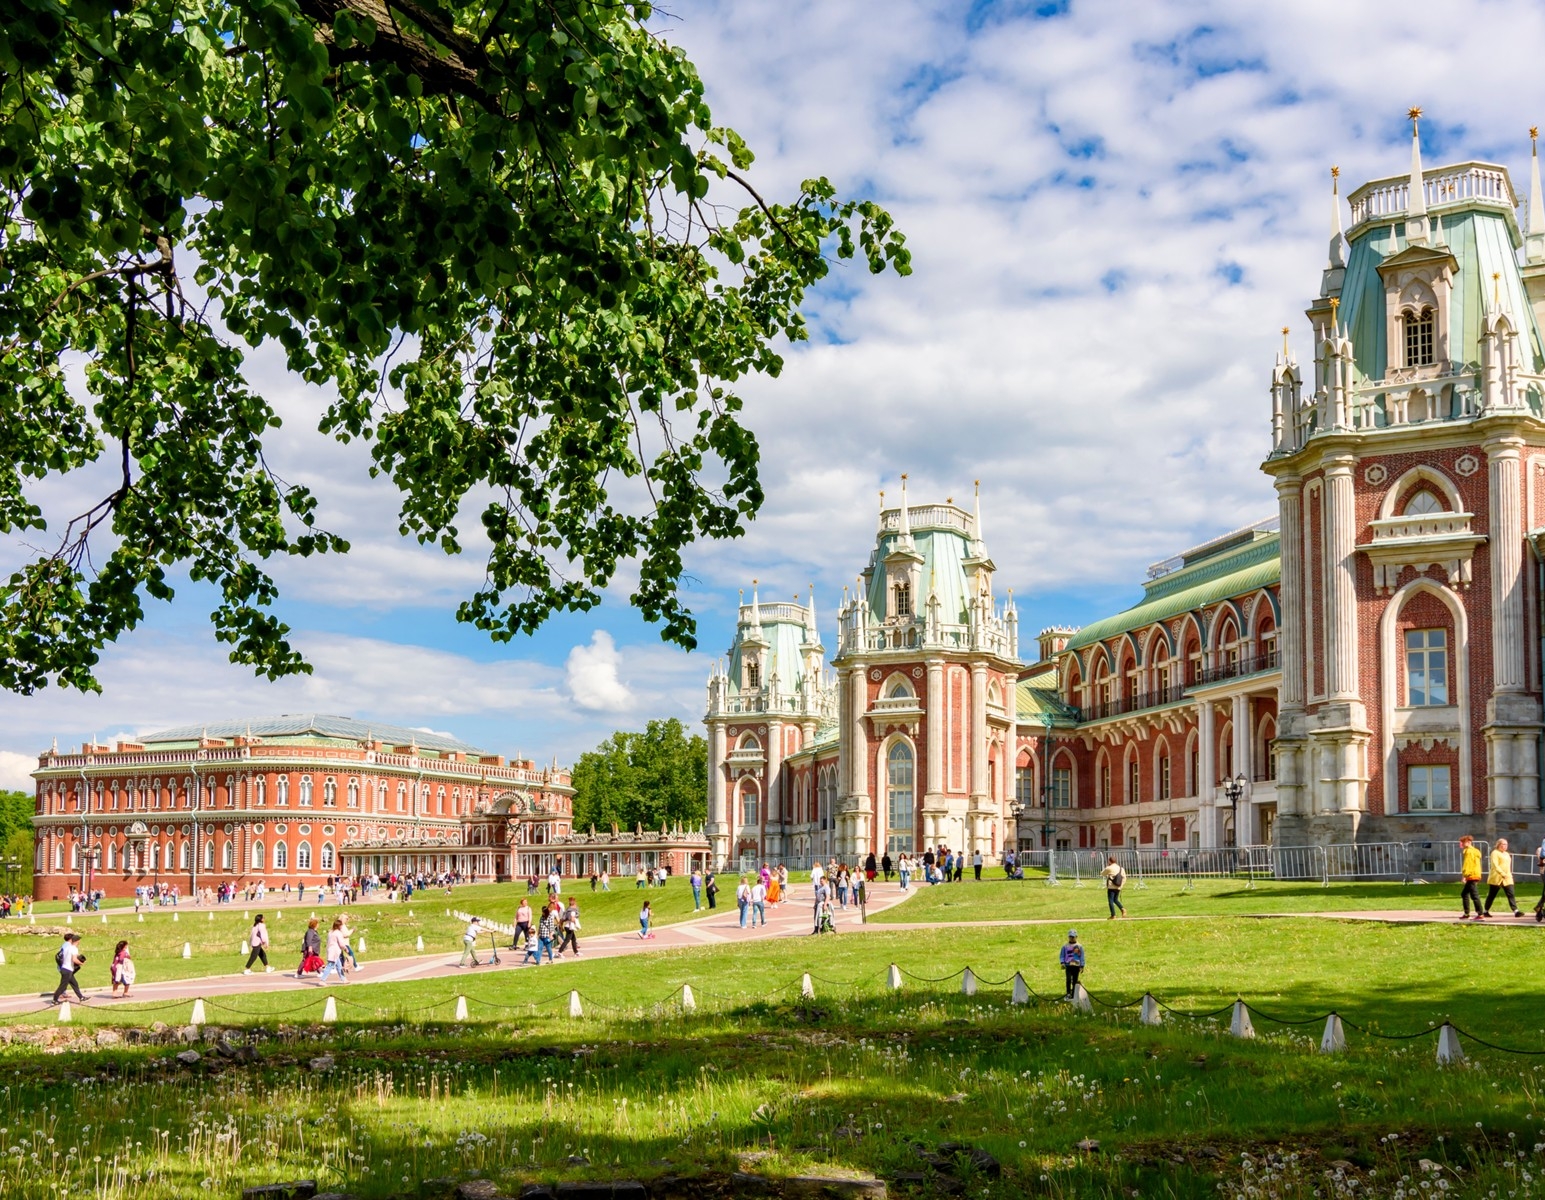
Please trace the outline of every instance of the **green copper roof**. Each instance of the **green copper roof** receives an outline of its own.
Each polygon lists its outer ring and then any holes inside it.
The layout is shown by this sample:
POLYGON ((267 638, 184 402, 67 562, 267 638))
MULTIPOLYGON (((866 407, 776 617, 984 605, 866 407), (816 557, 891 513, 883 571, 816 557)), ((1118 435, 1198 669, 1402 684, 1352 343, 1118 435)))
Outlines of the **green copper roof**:
POLYGON ((1051 713, 1054 725, 1070 721, 1071 715, 1058 690, 1058 674, 1055 662, 1048 662, 1033 668, 1031 674, 1019 680, 1016 690, 1016 719, 1023 725, 1044 725, 1046 714, 1051 713))
POLYGON ((415 743, 423 750, 482 754, 486 752, 450 736, 425 730, 325 714, 286 714, 214 721, 165 730, 140 737, 137 741, 148 746, 175 743, 196 744, 204 734, 212 738, 228 739, 249 734, 268 741, 320 740, 359 743, 369 738, 391 745, 407 745, 415 743))
MULTIPOLYGON (((1454 279, 1449 325, 1450 359, 1457 364, 1480 362, 1479 338, 1485 313, 1494 300, 1521 325, 1538 369, 1545 361, 1540 334, 1525 294, 1509 222, 1503 213, 1480 209, 1430 215, 1430 248, 1451 252, 1458 266, 1454 279)), ((1377 268, 1386 259, 1408 248, 1404 219, 1367 227, 1352 240, 1340 300, 1339 316, 1353 343, 1358 373, 1366 380, 1382 380, 1388 374, 1389 350, 1386 344, 1385 290, 1377 268)))
POLYGON ((1272 534, 1246 545, 1235 551, 1160 578, 1149 585, 1145 599, 1134 607, 1083 627, 1069 642, 1068 649, 1079 649, 1119 634, 1161 621, 1275 584, 1280 581, 1280 536, 1272 534))
MULTIPOLYGON (((937 595, 939 602, 939 620, 947 624, 965 623, 968 588, 964 562, 970 555, 970 541, 961 533, 943 529, 923 529, 913 533, 913 544, 923 559, 920 571, 921 595, 914 598, 915 612, 924 615, 930 593, 937 595)), ((879 564, 895 549, 897 534, 887 534, 880 539, 873 562, 874 570, 869 583, 867 597, 872 612, 879 616, 887 611, 886 582, 885 573, 879 564)))
MULTIPOLYGON (((791 605, 763 605, 760 616, 762 636, 770 646, 764 661, 763 686, 770 686, 775 673, 780 693, 796 693, 804 677, 804 659, 801 647, 808 635, 804 622, 774 616, 791 605)), ((744 687, 742 677, 743 663, 741 630, 739 626, 729 652, 728 672, 734 688, 738 690, 744 687)))

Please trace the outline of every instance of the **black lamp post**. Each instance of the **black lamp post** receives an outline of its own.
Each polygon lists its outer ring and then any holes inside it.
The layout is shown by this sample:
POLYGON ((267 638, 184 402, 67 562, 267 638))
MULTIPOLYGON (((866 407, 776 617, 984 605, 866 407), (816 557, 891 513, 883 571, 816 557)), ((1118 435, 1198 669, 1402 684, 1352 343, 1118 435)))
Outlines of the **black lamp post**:
POLYGON ((1053 715, 1049 710, 1043 714, 1044 727, 1042 760, 1043 764, 1043 804, 1044 808, 1043 841, 1048 853, 1048 887, 1057 883, 1054 840, 1055 828, 1052 818, 1052 809, 1054 790, 1054 773, 1052 765, 1052 739, 1053 715))
POLYGON ((1238 774, 1232 779, 1225 783, 1223 789, 1224 795, 1231 805, 1231 813, 1233 836, 1233 844, 1236 854, 1239 843, 1238 803, 1244 794, 1247 782, 1243 774, 1238 774))

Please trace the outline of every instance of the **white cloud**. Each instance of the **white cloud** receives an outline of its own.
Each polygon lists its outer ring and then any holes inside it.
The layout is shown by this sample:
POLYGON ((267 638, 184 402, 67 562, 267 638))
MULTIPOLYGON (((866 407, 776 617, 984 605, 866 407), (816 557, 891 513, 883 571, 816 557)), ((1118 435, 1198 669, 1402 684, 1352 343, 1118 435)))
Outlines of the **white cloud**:
POLYGON ((566 660, 566 677, 570 698, 581 708, 591 712, 622 713, 633 709, 636 701, 631 691, 620 679, 618 673, 622 660, 612 636, 604 630, 596 630, 588 645, 575 645, 566 660))
POLYGON ((0 789, 31 793, 35 788, 30 774, 38 767, 38 756, 0 749, 0 789))

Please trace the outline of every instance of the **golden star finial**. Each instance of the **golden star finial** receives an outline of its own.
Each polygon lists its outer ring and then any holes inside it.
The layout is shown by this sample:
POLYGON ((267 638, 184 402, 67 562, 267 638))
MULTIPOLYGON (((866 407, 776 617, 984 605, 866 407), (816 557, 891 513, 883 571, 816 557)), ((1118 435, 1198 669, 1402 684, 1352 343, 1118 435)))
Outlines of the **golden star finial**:
POLYGON ((1531 126, 1529 130, 1529 135, 1532 141, 1537 141, 1539 134, 1539 126, 1531 126))
POLYGON ((1423 109, 1418 106, 1413 106, 1408 109, 1408 117, 1413 123, 1418 121, 1423 116, 1423 109))
POLYGON ((1331 168, 1331 174, 1334 179, 1339 178, 1340 170, 1338 165, 1333 165, 1331 168))

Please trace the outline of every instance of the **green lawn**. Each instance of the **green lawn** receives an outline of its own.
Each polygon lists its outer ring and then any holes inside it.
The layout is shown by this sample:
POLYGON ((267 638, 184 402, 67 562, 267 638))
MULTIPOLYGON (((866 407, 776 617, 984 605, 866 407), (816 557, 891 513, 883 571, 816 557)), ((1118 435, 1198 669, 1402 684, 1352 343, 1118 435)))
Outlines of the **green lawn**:
MULTIPOLYGON (((245 905, 239 902, 210 910, 188 907, 147 911, 142 922, 133 914, 75 914, 67 927, 62 914, 38 914, 36 926, 21 918, 0 922, 0 946, 7 962, 0 969, 0 993, 13 994, 52 989, 57 980, 53 958, 66 927, 81 932, 88 963, 81 982, 86 986, 103 985, 117 940, 130 939, 140 983, 232 973, 244 967, 247 953, 241 949, 253 916, 262 911, 270 928, 270 960, 277 970, 293 970, 300 960, 300 943, 310 915, 321 917, 324 930, 340 910, 335 906, 285 904, 245 905), (181 958, 184 942, 193 957, 181 958)), ((473 913, 504 924, 512 924, 520 898, 526 896, 525 884, 463 886, 447 897, 441 889, 417 893, 410 902, 394 904, 364 902, 347 906, 357 951, 361 934, 366 942, 361 961, 414 955, 418 937, 423 937, 426 954, 459 953, 464 925, 445 910, 473 913)), ((587 884, 572 893, 580 904, 584 936, 635 928, 643 897, 652 901, 656 926, 692 918, 691 890, 685 880, 673 880, 666 887, 637 891, 632 886, 592 895, 587 884)))
MULTIPOLYGON (((1499 1045, 1545 1050, 1537 981, 1537 929, 1209 919, 1088 925, 1089 989, 1114 1004, 1150 989, 1179 1010, 1214 1010, 1241 994, 1258 1006, 1256 1042, 1227 1038, 1226 1019, 1168 1018, 1161 1028, 1140 1027, 1130 1007, 1079 1016, 1057 1001, 1010 1007, 1004 982, 1018 968, 1039 993, 1061 990, 1054 955, 1063 931, 1036 927, 883 932, 783 939, 415 983, 338 987, 342 1025, 297 1025, 321 1011, 323 992, 223 999, 211 1022, 251 1021, 259 1062, 178 1065, 161 1046, 49 1057, 13 1044, 0 1061, 0 1195, 43 1200, 53 1189, 155 1200, 303 1176, 371 1198, 411 1192, 420 1181, 474 1168, 502 1180, 512 1194, 527 1180, 732 1171, 753 1150, 757 1170, 779 1175, 834 1164, 890 1176, 926 1170, 914 1147, 961 1141, 989 1152, 1004 1166, 1001 1180, 951 1165, 969 1196, 1144 1197, 1277 1197, 1394 1196, 1400 1175, 1446 1181, 1449 1196, 1537 1196, 1544 1110, 1540 1063, 1468 1044, 1476 1069, 1437 1069, 1432 1036, 1381 1042, 1369 1032, 1418 1033, 1446 1018, 1499 1045), (1314 1019, 1334 1007, 1349 1021, 1347 1054, 1316 1055, 1320 1025, 1275 1026, 1265 1018, 1314 1019), (985 982, 973 998, 945 979, 968 964, 985 982), (567 991, 579 989, 589 1010, 582 1021, 565 1016, 567 991), (899 994, 882 987, 891 961, 909 973, 899 994), (449 1022, 456 994, 469 998, 470 1024, 449 1022), (692 983, 700 1009, 681 1013, 680 984, 692 983), (815 1001, 798 1001, 799 974, 813 973, 815 1001), (336 1059, 331 1070, 312 1071, 310 1058, 325 1051, 336 1059)), ((83 1022, 183 1020, 187 1013, 108 1006, 76 1011, 83 1022)), ((955 1187, 924 1174, 923 1193, 955 1187)))
MULTIPOLYGON (((1197 879, 1188 891, 1183 879, 1157 878, 1141 883, 1131 875, 1121 898, 1132 916, 1230 915, 1395 909, 1459 910, 1459 884, 1336 883, 1327 888, 1317 883, 1261 882, 1249 887, 1246 880, 1197 879)), ((905 904, 870 917, 880 923, 909 922, 1054 919, 1080 921, 1108 918, 1105 891, 1098 881, 1079 886, 1067 879, 1052 887, 1040 876, 1016 882, 1001 878, 917 887, 917 894, 905 904)), ((1523 881, 1518 891, 1521 905, 1531 910, 1539 891, 1532 881, 1523 881)), ((1506 912, 1506 899, 1499 896, 1495 911, 1506 912)))

